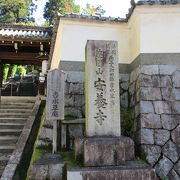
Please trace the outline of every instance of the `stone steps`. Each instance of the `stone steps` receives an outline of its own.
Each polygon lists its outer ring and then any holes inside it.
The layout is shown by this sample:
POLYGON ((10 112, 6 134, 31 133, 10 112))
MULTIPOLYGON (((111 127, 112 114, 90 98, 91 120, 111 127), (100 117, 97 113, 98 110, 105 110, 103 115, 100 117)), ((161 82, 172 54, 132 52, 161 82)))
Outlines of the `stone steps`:
POLYGON ((149 166, 141 162, 132 161, 128 161, 130 162, 127 162, 123 165, 119 166, 115 166, 97 167, 90 167, 74 168, 70 168, 67 173, 67 180, 73 180, 77 179, 80 180, 84 179, 99 180, 135 180, 133 179, 140 180, 156 180, 156 174, 154 170, 149 166))
POLYGON ((24 123, 1 123, 0 121, 0 129, 23 129, 24 125, 24 123))
POLYGON ((32 109, 0 109, 0 114, 3 113, 22 113, 25 114, 23 113, 27 114, 25 113, 30 114, 32 111, 32 109))
POLYGON ((19 118, 28 118, 30 114, 31 113, 0 113, 0 117, 3 118, 16 118, 14 117, 19 118))
POLYGON ((0 149, 0 153, 12 153, 15 148, 15 145, 6 145, 2 146, 1 144, 0 149))
POLYGON ((0 118, 0 123, 16 123, 25 124, 26 120, 28 119, 26 118, 17 118, 19 117, 15 118, 11 117, 12 118, 0 118))
POLYGON ((14 144, 17 142, 18 138, 18 136, 11 136, 7 135, 9 136, 0 136, 0 145, 14 144))
POLYGON ((0 136, 5 136, 10 135, 19 136, 21 134, 22 130, 23 129, 0 129, 0 136))
POLYGON ((0 164, 0 177, 1 177, 4 170, 5 166, 1 166, 0 164))
POLYGON ((0 178, 1 178, 3 171, 6 166, 8 161, 16 146, 16 144, 21 133, 28 118, 31 114, 33 109, 36 98, 34 97, 2 97, 2 101, 0 107, 0 178))
POLYGON ((28 97, 30 96, 26 97, 14 96, 15 97, 7 96, 2 96, 1 100, 3 105, 3 103, 6 103, 10 104, 15 103, 35 103, 35 102, 37 98, 35 97, 28 97))
POLYGON ((27 108, 33 108, 34 103, 22 103, 8 102, 10 103, 5 102, 1 102, 1 108, 7 107, 18 108, 16 107, 27 108))
POLYGON ((9 147, 8 150, 6 149, 7 147, 6 146, 3 147, 6 147, 5 149, 4 150, 0 148, 0 178, 2 174, 4 169, 6 166, 10 157, 12 152, 14 149, 9 149, 9 147), (6 151, 8 152, 3 152, 6 151))
POLYGON ((5 166, 7 163, 10 157, 11 156, 3 156, 1 157, 0 158, 0 166, 5 166))

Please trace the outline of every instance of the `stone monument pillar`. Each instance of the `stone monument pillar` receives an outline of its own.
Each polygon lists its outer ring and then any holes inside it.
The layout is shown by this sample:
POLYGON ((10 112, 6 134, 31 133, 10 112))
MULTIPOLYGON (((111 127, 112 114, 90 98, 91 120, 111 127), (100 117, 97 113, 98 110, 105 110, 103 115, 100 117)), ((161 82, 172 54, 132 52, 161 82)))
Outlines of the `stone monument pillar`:
POLYGON ((85 166, 93 166, 118 165, 127 160, 132 160, 134 157, 134 145, 133 141, 129 138, 125 137, 121 137, 120 114, 119 89, 119 79, 118 56, 118 46, 117 42, 113 41, 88 41, 86 48, 85 78, 86 110, 86 134, 87 138, 84 142, 84 162, 85 166))
POLYGON ((53 152, 56 152, 57 150, 57 120, 63 120, 64 118, 64 74, 63 72, 58 70, 59 69, 55 69, 48 72, 47 81, 47 92, 46 111, 46 119, 48 120, 52 120, 53 122, 53 152))
POLYGON ((135 161, 134 148, 134 143, 131 138, 122 136, 121 137, 120 115, 119 88, 119 80, 117 42, 113 41, 95 41, 91 40, 87 42, 86 49, 85 76, 86 114, 86 137, 80 138, 75 140, 75 155, 83 155, 84 163, 85 168, 73 169, 68 171, 68 180, 126 180, 124 179, 134 180, 135 176, 137 180, 146 180, 144 179, 152 180, 156 178, 155 171, 144 164, 139 164, 135 161))
POLYGON ((86 134, 88 137, 97 136, 120 136, 121 132, 120 127, 120 114, 119 91, 119 73, 117 53, 117 42, 93 41, 88 41, 86 49, 86 68, 85 72, 86 84, 85 92, 86 96, 86 134))

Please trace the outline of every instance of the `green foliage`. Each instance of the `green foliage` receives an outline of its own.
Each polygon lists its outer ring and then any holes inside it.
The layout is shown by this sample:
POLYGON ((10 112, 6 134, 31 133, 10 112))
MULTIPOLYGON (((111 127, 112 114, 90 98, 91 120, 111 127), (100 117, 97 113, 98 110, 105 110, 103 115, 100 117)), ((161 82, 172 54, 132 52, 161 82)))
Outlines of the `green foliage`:
POLYGON ((69 167, 75 166, 78 167, 76 166, 82 167, 83 165, 83 164, 82 160, 79 159, 77 160, 76 161, 75 156, 73 151, 65 151, 67 152, 62 152, 63 157, 64 161, 68 168, 69 167))
POLYGON ((126 136, 131 137, 133 136, 133 132, 134 122, 132 116, 133 118, 133 113, 132 109, 128 108, 121 108, 121 122, 122 134, 126 136))
POLYGON ((20 76, 24 76, 26 74, 26 70, 25 66, 19 65, 17 68, 17 72, 20 76))
POLYGON ((49 27, 49 23, 46 21, 42 24, 40 25, 44 27, 49 27))
POLYGON ((72 115, 66 115, 64 118, 64 120, 70 120, 77 119, 77 117, 72 115))
POLYGON ((44 10, 44 17, 49 23, 50 24, 54 24, 59 14, 72 13, 79 13, 80 11, 80 6, 75 4, 74 0, 49 0, 46 4, 44 10))
POLYGON ((27 175, 26 180, 27 180, 31 179, 29 177, 30 170, 34 162, 38 160, 46 153, 50 153, 52 150, 48 148, 40 148, 37 144, 40 134, 41 133, 45 118, 45 107, 43 107, 42 110, 43 113, 42 113, 41 117, 39 117, 41 120, 40 125, 36 139, 34 146, 33 153, 31 159, 31 160, 28 171, 27 170, 27 175))
POLYGON ((82 9, 82 13, 88 15, 104 15, 105 11, 106 12, 103 8, 102 5, 97 5, 97 7, 93 6, 91 6, 91 5, 87 3, 86 6, 87 7, 82 9))
POLYGON ((14 77, 16 73, 17 69, 17 65, 9 65, 8 76, 7 74, 7 79, 14 77))
POLYGON ((33 154, 32 158, 32 162, 34 162, 40 159, 41 159, 42 156, 46 153, 52 152, 51 151, 46 149, 42 149, 36 148, 33 154))
POLYGON ((13 65, 11 73, 11 77, 14 77, 16 73, 17 69, 17 65, 13 65))
POLYGON ((30 19, 33 21, 30 21, 26 22, 28 21, 24 22, 12 23, 15 25, 28 26, 38 26, 38 25, 35 21, 34 23, 34 19, 30 19))
POLYGON ((170 178, 166 177, 162 177, 159 179, 164 180, 168 180, 170 178))
POLYGON ((9 70, 10 65, 9 64, 5 64, 4 66, 3 75, 3 83, 7 81, 7 78, 9 70))
POLYGON ((83 167, 83 159, 75 159, 75 155, 73 151, 63 151, 65 152, 61 152, 61 153, 63 157, 64 162, 63 175, 63 179, 67 179, 67 169, 73 167, 83 167))
POLYGON ((3 83, 4 83, 10 78, 14 78, 16 74, 19 74, 19 76, 23 76, 30 72, 33 72, 34 75, 38 76, 38 72, 39 71, 35 70, 35 66, 29 65, 14 65, 6 64, 4 65, 3 76, 3 83))
POLYGON ((0 22, 3 23, 14 23, 23 22, 27 22, 31 20, 33 20, 31 16, 32 13, 35 9, 35 5, 32 0, 1 0, 0 3, 0 22))

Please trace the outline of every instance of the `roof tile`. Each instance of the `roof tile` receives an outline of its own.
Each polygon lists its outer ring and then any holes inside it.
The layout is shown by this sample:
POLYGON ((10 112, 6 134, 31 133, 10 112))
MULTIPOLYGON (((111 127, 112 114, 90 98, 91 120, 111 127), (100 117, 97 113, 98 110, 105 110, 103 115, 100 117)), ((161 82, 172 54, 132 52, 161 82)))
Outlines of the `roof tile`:
POLYGON ((41 39, 45 40, 46 39, 50 39, 52 34, 52 28, 38 27, 25 26, 13 25, 9 25, 3 24, 5 25, 0 25, 0 38, 12 38, 12 39, 16 38, 20 38, 29 39, 29 38, 34 39, 41 39))

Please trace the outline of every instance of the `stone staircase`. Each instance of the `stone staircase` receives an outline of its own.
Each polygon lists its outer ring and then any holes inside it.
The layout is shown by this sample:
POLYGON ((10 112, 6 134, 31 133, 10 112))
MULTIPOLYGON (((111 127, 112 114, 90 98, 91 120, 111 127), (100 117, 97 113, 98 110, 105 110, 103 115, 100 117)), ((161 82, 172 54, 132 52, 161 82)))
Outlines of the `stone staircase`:
POLYGON ((36 98, 34 97, 2 97, 2 99, 0 109, 0 178, 6 165, 12 153, 16 146, 17 141, 21 133, 26 122, 32 111, 36 98))

